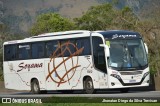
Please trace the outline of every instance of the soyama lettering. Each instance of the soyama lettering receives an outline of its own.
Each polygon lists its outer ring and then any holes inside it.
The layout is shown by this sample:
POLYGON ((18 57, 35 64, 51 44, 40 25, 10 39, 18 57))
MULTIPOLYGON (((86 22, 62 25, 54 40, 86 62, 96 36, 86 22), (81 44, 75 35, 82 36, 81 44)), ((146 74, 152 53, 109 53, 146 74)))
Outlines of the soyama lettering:
POLYGON ((19 70, 16 71, 19 72, 25 69, 28 69, 29 72, 31 68, 42 68, 43 67, 43 63, 36 63, 28 64, 24 64, 24 62, 23 62, 18 65, 19 69, 19 70))

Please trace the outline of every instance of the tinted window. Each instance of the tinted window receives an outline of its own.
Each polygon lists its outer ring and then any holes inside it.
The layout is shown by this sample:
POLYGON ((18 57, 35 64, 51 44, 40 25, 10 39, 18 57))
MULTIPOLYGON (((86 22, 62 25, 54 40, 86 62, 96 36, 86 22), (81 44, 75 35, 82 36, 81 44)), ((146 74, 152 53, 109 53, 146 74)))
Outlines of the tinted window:
POLYGON ((84 48, 81 54, 79 55, 91 55, 90 41, 90 39, 88 38, 81 38, 77 40, 76 43, 78 44, 76 44, 78 49, 84 48))
POLYGON ((30 45, 28 44, 21 44, 19 45, 18 46, 18 59, 29 59, 30 57, 30 45))
POLYGON ((43 58, 45 56, 44 47, 45 43, 43 42, 39 42, 37 43, 33 43, 32 46, 32 58, 36 59, 37 58, 43 58))
POLYGON ((57 41, 51 41, 46 43, 46 51, 47 57, 49 57, 54 54, 57 57, 63 57, 61 56, 67 57, 73 54, 74 56, 74 53, 77 53, 76 47, 79 51, 79 49, 84 48, 82 52, 77 55, 91 55, 90 40, 89 38, 79 38, 77 39, 72 39, 57 41), (60 44, 60 48, 59 46, 60 44))
POLYGON ((75 49, 75 40, 64 40, 66 41, 61 41, 61 47, 62 51, 61 49, 62 56, 69 56, 74 54, 76 50, 75 49))
POLYGON ((50 57, 52 55, 53 51, 53 42, 47 42, 46 45, 46 53, 47 57, 50 57))
POLYGON ((92 38, 93 48, 93 55, 95 67, 100 70, 106 73, 107 72, 106 68, 105 55, 104 51, 104 47, 100 47, 99 44, 103 44, 102 38, 98 37, 94 37, 92 38))
POLYGON ((58 48, 59 44, 59 42, 57 41, 48 41, 50 42, 46 42, 46 51, 47 57, 49 57, 53 55, 58 56, 60 53, 60 48, 58 48))
POLYGON ((17 45, 7 45, 9 46, 4 46, 4 60, 7 61, 15 60, 16 59, 17 51, 17 45))

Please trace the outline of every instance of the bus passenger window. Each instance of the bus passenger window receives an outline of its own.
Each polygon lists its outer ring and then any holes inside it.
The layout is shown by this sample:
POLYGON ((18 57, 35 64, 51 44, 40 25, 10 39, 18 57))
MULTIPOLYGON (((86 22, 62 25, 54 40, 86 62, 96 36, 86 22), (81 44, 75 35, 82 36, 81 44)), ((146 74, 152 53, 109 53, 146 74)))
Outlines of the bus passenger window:
POLYGON ((66 41, 61 41, 61 50, 62 48, 61 52, 64 52, 61 54, 65 57, 67 57, 74 54, 75 52, 75 46, 74 48, 75 44, 75 40, 64 40, 66 41))
POLYGON ((60 53, 60 48, 58 46, 59 42, 58 44, 58 41, 50 41, 46 43, 46 52, 47 58, 48 58, 53 55, 58 56, 60 53))
POLYGON ((8 45, 4 47, 4 60, 7 61, 11 61, 16 59, 17 51, 17 45, 8 45))
POLYGON ((90 55, 91 53, 90 42, 89 38, 80 38, 82 39, 78 39, 76 45, 78 49, 84 48, 82 52, 83 53, 78 54, 81 55, 90 55))
POLYGON ((70 51, 70 55, 75 53, 76 51, 75 44, 75 40, 71 40, 69 41, 70 43, 68 47, 70 51))
POLYGON ((43 42, 39 42, 37 43, 33 43, 32 46, 32 58, 36 59, 37 58, 43 58, 44 56, 44 43, 43 42))
POLYGON ((28 44, 20 44, 18 47, 18 59, 29 59, 30 57, 30 45, 28 44))
POLYGON ((50 57, 52 55, 53 51, 52 48, 53 50, 53 42, 47 42, 46 45, 46 51, 47 57, 50 57))

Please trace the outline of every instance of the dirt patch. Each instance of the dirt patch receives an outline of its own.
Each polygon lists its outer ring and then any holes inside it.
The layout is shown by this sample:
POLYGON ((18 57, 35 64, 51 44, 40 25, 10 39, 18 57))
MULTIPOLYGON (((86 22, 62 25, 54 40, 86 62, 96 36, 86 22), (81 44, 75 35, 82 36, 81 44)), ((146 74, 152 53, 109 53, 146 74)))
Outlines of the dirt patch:
POLYGON ((0 89, 4 88, 4 82, 2 81, 0 81, 0 89))
POLYGON ((16 90, 11 90, 5 89, 4 84, 4 82, 2 81, 0 81, 0 93, 13 92, 16 90))

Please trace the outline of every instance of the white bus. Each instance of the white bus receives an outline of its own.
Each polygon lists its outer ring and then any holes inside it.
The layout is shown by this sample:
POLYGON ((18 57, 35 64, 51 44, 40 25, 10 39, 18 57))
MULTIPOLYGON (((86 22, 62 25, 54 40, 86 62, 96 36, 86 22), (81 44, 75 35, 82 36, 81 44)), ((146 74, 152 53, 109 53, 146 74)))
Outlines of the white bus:
POLYGON ((98 31, 94 31, 79 30, 75 31, 70 31, 51 33, 46 33, 41 35, 35 36, 21 40, 10 41, 3 43, 4 49, 4 55, 3 70, 4 76, 5 88, 9 89, 22 90, 30 90, 34 93, 41 93, 48 90, 63 91, 83 90, 86 93, 90 94, 97 90, 118 88, 122 92, 128 92, 129 88, 135 87, 148 86, 150 81, 149 72, 148 61, 147 57, 148 49, 142 38, 139 33, 135 32, 120 30, 98 31))

